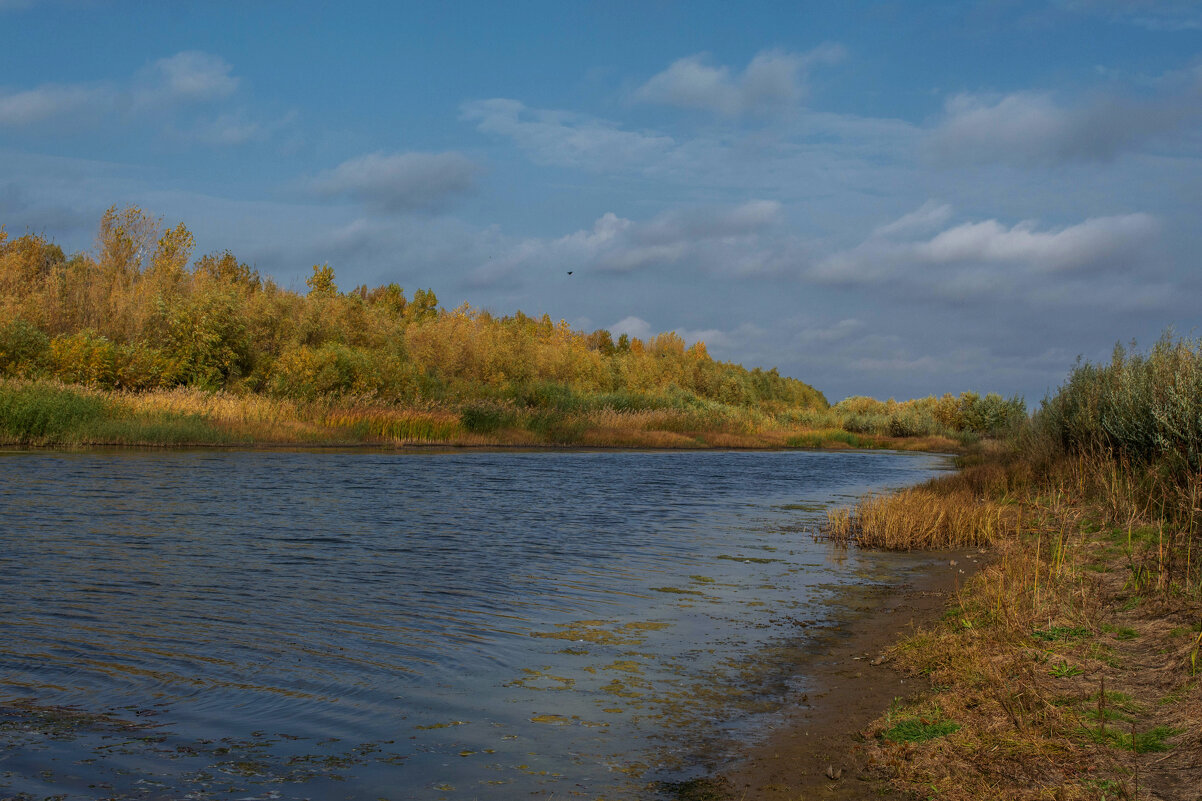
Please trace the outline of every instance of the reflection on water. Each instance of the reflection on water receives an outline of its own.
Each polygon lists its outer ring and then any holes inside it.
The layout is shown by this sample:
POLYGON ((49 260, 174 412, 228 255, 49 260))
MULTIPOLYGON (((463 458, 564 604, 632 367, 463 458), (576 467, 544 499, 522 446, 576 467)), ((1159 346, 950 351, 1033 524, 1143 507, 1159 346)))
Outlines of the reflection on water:
POLYGON ((762 655, 824 620, 823 602, 840 583, 878 580, 905 566, 904 560, 850 554, 837 566, 808 534, 826 504, 872 488, 915 483, 946 465, 941 457, 917 454, 778 452, 628 453, 377 453, 138 452, 0 455, 0 792, 35 798, 511 798, 521 795, 599 797, 687 771, 726 733, 741 732, 770 703, 776 665, 762 655))

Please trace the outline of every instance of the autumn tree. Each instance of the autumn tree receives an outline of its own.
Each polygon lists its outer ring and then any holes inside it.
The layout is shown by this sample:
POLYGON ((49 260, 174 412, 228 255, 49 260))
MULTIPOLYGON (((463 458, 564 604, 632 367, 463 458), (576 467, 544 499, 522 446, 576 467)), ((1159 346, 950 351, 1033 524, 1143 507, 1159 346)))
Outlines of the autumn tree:
POLYGON ((334 280, 335 278, 334 269, 327 264, 313 266, 313 274, 305 281, 310 290, 310 295, 329 296, 336 295, 338 290, 334 280))

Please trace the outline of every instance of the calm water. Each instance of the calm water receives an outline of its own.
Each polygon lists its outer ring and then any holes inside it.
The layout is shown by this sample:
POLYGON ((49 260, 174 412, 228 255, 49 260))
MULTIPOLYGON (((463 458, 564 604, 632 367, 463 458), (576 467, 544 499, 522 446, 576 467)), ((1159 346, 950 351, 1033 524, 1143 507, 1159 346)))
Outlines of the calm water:
POLYGON ((916 483, 948 465, 941 456, 895 453, 737 452, 669 453, 284 453, 210 452, 0 453, 0 796, 82 798, 475 799, 624 796, 657 779, 682 777, 721 754, 725 738, 752 736, 781 694, 803 686, 773 656, 831 617, 829 602, 841 584, 895 580, 914 563, 900 557, 838 554, 810 537, 824 506, 873 489, 916 483))

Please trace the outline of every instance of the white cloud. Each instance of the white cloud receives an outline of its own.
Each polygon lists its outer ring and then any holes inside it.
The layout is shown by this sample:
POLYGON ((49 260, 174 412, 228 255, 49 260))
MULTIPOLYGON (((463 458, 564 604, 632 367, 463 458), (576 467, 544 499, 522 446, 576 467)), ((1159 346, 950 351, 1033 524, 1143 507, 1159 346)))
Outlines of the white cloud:
POLYGON ((901 233, 912 232, 921 232, 937 228, 947 222, 952 214, 952 207, 947 204, 942 204, 932 200, 927 200, 919 209, 906 214, 891 222, 878 227, 873 232, 873 237, 886 237, 901 233))
POLYGON ((477 286, 487 286, 537 265, 554 265, 559 268, 596 273, 619 274, 676 265, 687 265, 691 270, 740 274, 779 270, 776 260, 764 254, 778 245, 770 235, 781 223, 779 204, 773 201, 754 200, 736 206, 699 208, 667 211, 645 222, 637 222, 608 212, 596 220, 591 228, 578 230, 555 239, 528 239, 509 249, 508 254, 477 270, 470 281, 477 286))
POLYGON ((963 224, 942 232, 926 242, 913 244, 912 251, 917 260, 937 264, 985 262, 990 263, 1023 263, 1042 271, 1065 270, 1097 263, 1125 253, 1149 239, 1157 230, 1156 220, 1143 212, 1125 215, 1089 219, 1079 224, 1053 231, 1037 231, 1033 221, 1020 222, 1008 229, 995 220, 963 224))
POLYGON ((779 202, 767 200, 753 200, 733 207, 706 207, 665 213, 643 225, 636 231, 636 238, 643 242, 678 242, 691 240, 735 238, 751 235, 782 222, 781 206, 779 202))
POLYGON ((538 164, 575 167, 596 171, 604 171, 654 161, 672 148, 675 144, 671 137, 652 133, 642 133, 622 130, 615 124, 595 118, 563 111, 532 109, 517 100, 497 98, 465 103, 461 108, 462 119, 476 122, 479 131, 509 137, 538 164))
POLYGON ((451 198, 471 191, 480 168, 470 159, 461 153, 450 151, 441 153, 410 152, 402 153, 373 153, 351 159, 311 179, 310 186, 317 193, 327 197, 346 196, 389 212, 441 209, 451 198))
POLYGON ((237 90, 240 80, 232 75, 232 66, 218 56, 200 51, 183 51, 173 56, 156 61, 149 69, 150 86, 143 90, 142 102, 155 102, 160 100, 207 101, 228 97, 237 90))
POLYGON ((222 113, 210 122, 196 127, 191 133, 197 140, 214 145, 239 145, 250 141, 261 140, 267 135, 267 128, 259 121, 247 118, 243 115, 235 113, 222 113))
POLYGON ((1087 273, 1094 281, 1099 273, 1141 261, 1141 253, 1157 235, 1161 225, 1151 214, 1139 213, 1092 218, 1071 226, 1041 230, 1034 221, 1023 221, 1008 227, 995 219, 957 224, 926 238, 915 238, 914 220, 930 221, 944 215, 941 208, 926 204, 918 210, 878 229, 860 245, 831 255, 806 271, 809 278, 823 284, 905 286, 931 295, 960 300, 1024 291, 1035 297, 1087 273))
POLYGON ((1202 30, 1202 10, 1196 0, 1057 0, 1057 5, 1072 11, 1103 14, 1116 22, 1122 22, 1154 30, 1202 30))
POLYGON ((706 344, 707 351, 712 349, 720 351, 730 346, 732 342, 732 338, 728 332, 716 328, 700 329, 695 330, 682 328, 678 328, 674 331, 685 341, 686 345, 692 345, 699 342, 706 344))
POLYGON ((946 100, 943 118, 929 137, 928 147, 935 159, 962 163, 995 162, 1024 166, 1034 166, 1075 162, 1104 162, 1175 134, 1186 124, 1202 116, 1202 69, 1168 73, 1136 93, 1099 92, 1072 105, 1057 101, 1050 93, 1019 92, 993 97, 962 93, 946 100))
MULTIPOLYGON (((131 114, 140 121, 150 118, 162 121, 165 115, 178 115, 180 109, 223 100, 235 94, 240 80, 232 75, 232 66, 218 56, 198 51, 186 51, 157 61, 124 81, 65 84, 48 84, 22 91, 0 92, 0 127, 32 127, 44 123, 85 118, 106 119, 127 122, 131 114)), ((228 112, 211 121, 188 119, 187 127, 195 129, 188 138, 216 144, 236 144, 261 136, 269 126, 228 112)))
POLYGON ((115 91, 107 85, 101 84, 54 85, 48 84, 34 89, 4 94, 0 94, 0 126, 22 127, 83 112, 93 112, 114 101, 115 91))
POLYGON ((645 340, 655 335, 650 325, 647 321, 635 316, 628 316, 615 323, 610 328, 611 332, 616 335, 620 335, 625 334, 632 338, 636 338, 645 340))
POLYGON ((677 60, 664 71, 654 76, 632 94, 633 99, 639 102, 709 111, 728 116, 759 114, 797 107, 805 93, 805 72, 811 64, 836 61, 843 57, 843 49, 836 45, 825 45, 809 53, 801 54, 777 50, 760 51, 740 74, 734 74, 728 66, 710 66, 707 54, 698 54, 677 60))

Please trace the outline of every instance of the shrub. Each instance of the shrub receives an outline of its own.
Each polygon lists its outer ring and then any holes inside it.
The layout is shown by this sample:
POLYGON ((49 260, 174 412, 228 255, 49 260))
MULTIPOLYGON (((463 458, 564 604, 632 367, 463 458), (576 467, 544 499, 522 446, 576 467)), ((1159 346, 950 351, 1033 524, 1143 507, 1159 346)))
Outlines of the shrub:
POLYGON ((1110 364, 1103 367, 1079 362, 1054 397, 1044 399, 1037 420, 1038 428, 1071 451, 1110 450, 1121 459, 1142 464, 1161 459, 1180 470, 1196 472, 1202 470, 1202 340, 1175 340, 1170 332, 1165 334, 1147 355, 1129 352, 1117 345, 1110 364))
POLYGON ((116 387, 117 371, 117 346, 108 339, 89 329, 66 336, 56 337, 50 342, 50 354, 51 370, 54 377, 64 382, 108 388, 116 387))
POLYGON ((514 426, 517 422, 517 415, 512 407, 495 401, 483 400, 469 403, 460 409, 461 425, 468 431, 474 433, 489 433, 499 429, 514 426))
POLYGON ((19 317, 0 328, 0 374, 16 376, 36 374, 42 368, 49 351, 49 337, 36 327, 19 317))
POLYGON ((236 296, 231 293, 213 293, 182 301, 167 311, 166 352, 175 363, 178 374, 183 383, 206 389, 217 389, 226 385, 230 380, 248 374, 251 364, 250 343, 245 324, 242 320, 236 296))
POLYGON ((100 420, 106 412, 106 404, 100 399, 42 383, 23 385, 0 384, 0 435, 7 440, 25 443, 50 440, 76 439, 81 428, 100 420))

